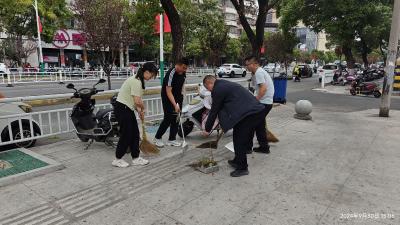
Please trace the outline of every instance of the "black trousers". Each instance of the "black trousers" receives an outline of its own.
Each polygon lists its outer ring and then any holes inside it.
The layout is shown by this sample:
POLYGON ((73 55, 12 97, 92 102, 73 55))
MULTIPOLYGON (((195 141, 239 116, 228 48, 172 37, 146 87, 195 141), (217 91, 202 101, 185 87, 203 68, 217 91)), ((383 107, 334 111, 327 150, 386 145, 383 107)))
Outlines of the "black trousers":
MULTIPOLYGON (((156 139, 161 139, 163 135, 164 135, 168 128, 170 128, 169 140, 172 141, 176 140, 176 136, 178 132, 178 129, 179 123, 177 120, 177 113, 176 113, 174 108, 167 97, 162 97, 162 101, 164 114, 163 120, 161 123, 155 136, 156 139)), ((181 109, 182 109, 182 107, 183 99, 181 99, 175 98, 181 109)))
POLYGON ((233 131, 233 142, 235 151, 235 155, 234 162, 238 165, 238 169, 247 169, 248 166, 247 161, 247 157, 246 152, 252 149, 253 145, 253 140, 254 134, 256 129, 259 125, 265 119, 264 115, 264 111, 247 116, 234 126, 233 131))
POLYGON ((131 155, 133 159, 139 157, 140 150, 139 149, 139 144, 140 134, 135 114, 131 109, 124 104, 120 103, 121 102, 116 102, 114 108, 115 115, 120 127, 120 137, 117 145, 116 152, 116 158, 121 159, 126 153, 129 146, 131 151, 131 155))
POLYGON ((271 110, 273 106, 272 104, 264 104, 264 108, 265 107, 263 111, 264 115, 264 119, 263 122, 258 125, 256 129, 256 136, 259 143, 260 147, 266 147, 269 145, 268 142, 266 135, 266 121, 265 119, 268 114, 271 110))

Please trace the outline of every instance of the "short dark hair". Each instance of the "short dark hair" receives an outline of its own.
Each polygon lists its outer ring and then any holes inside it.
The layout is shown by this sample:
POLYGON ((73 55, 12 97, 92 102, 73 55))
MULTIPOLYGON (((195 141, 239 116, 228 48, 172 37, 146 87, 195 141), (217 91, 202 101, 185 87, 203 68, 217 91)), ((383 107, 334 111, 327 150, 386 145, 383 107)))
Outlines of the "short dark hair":
POLYGON ((253 55, 251 55, 247 57, 246 56, 245 61, 249 61, 259 64, 259 61, 257 57, 253 55))
POLYGON ((185 57, 181 57, 183 58, 177 60, 176 63, 178 65, 183 65, 181 64, 185 65, 189 65, 189 59, 185 57))
POLYGON ((203 80, 203 84, 204 84, 208 81, 212 80, 216 80, 216 79, 214 75, 206 75, 203 80))

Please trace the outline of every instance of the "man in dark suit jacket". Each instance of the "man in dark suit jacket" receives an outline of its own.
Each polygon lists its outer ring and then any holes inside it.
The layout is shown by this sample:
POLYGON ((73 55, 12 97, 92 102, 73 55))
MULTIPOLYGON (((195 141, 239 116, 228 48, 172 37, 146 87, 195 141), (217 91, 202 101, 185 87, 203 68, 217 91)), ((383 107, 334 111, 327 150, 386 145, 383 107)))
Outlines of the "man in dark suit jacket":
POLYGON ((251 151, 253 144, 253 138, 257 125, 263 122, 264 118, 263 110, 264 106, 246 89, 239 84, 224 80, 217 80, 213 75, 209 75, 204 78, 203 83, 206 88, 212 93, 212 105, 206 124, 204 135, 208 135, 212 129, 215 120, 218 116, 222 130, 225 132, 233 128, 233 141, 235 153, 235 157, 233 160, 229 160, 228 163, 236 169, 230 174, 233 177, 237 177, 249 174, 247 160, 246 152, 251 151))

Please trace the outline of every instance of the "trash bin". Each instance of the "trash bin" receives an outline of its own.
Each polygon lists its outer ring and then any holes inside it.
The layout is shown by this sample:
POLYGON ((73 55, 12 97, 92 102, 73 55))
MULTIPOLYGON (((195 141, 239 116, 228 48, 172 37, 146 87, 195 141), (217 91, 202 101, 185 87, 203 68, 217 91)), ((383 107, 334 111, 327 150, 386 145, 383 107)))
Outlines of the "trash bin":
POLYGON ((287 75, 283 73, 276 77, 273 77, 274 88, 275 90, 273 100, 274 103, 278 103, 285 104, 286 102, 286 98, 287 80, 287 75))

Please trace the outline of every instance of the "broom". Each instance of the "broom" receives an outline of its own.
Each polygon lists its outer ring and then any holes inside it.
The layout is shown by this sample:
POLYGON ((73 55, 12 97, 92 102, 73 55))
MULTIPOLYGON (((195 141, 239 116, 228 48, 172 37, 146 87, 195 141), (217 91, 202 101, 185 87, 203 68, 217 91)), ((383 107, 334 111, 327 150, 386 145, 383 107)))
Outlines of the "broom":
POLYGON ((266 131, 267 141, 273 143, 279 142, 279 139, 268 129, 267 124, 267 120, 266 123, 266 131))
POLYGON ((147 140, 147 136, 145 128, 145 123, 143 119, 142 122, 142 140, 139 147, 142 153, 146 154, 147 155, 156 155, 160 153, 160 150, 153 144, 147 140))

